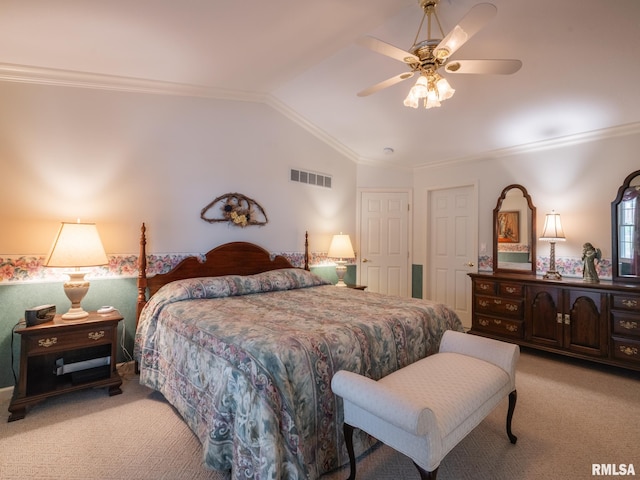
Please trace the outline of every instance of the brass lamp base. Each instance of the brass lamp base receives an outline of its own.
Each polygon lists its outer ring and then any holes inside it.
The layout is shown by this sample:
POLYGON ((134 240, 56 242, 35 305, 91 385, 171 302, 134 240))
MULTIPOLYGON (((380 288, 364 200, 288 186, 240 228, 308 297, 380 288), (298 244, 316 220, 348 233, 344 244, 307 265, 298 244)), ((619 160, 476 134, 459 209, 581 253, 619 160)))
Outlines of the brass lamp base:
POLYGON ((547 271, 545 275, 542 277, 545 279, 556 280, 560 280, 562 279, 562 275, 559 272, 555 271, 547 271))
POLYGON ((550 262, 549 269, 543 277, 544 279, 557 280, 562 280, 562 275, 556 271, 555 258, 555 242, 550 242, 550 262))

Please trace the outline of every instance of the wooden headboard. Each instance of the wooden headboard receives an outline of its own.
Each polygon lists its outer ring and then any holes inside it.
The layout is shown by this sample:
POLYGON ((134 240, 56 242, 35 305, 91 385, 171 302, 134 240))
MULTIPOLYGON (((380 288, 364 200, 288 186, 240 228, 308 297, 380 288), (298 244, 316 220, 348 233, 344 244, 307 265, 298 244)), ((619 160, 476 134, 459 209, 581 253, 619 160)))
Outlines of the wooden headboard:
MULTIPOLYGON (((250 275, 282 268, 295 268, 284 256, 277 256, 272 259, 268 251, 254 244, 246 242, 233 242, 221 245, 209 251, 205 256, 204 263, 195 257, 190 257, 183 260, 170 271, 147 278, 146 227, 143 222, 141 229, 140 244, 140 253, 138 263, 139 272, 137 284, 138 292, 136 321, 139 317, 141 310, 147 302, 147 288, 149 293, 149 297, 155 293, 164 285, 173 281, 189 278, 219 276, 235 274, 240 275, 250 275)), ((305 234, 304 269, 309 271, 308 234, 305 234)))

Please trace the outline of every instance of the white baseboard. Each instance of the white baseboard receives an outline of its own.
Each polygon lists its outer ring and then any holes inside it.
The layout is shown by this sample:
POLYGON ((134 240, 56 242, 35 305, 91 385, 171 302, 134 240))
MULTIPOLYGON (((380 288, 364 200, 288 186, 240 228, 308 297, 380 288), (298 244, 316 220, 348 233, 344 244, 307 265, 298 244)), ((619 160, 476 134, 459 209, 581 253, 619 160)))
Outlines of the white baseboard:
POLYGON ((0 388, 0 401, 9 400, 11 397, 13 393, 14 388, 15 387, 12 386, 8 387, 0 388))

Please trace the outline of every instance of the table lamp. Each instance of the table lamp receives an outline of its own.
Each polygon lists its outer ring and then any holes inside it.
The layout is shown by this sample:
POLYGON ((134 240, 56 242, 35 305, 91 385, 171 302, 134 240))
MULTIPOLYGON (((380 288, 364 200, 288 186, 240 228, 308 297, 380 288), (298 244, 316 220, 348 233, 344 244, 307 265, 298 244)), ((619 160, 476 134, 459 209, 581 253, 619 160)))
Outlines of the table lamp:
POLYGON ((49 253, 44 264, 47 267, 69 268, 74 270, 65 272, 71 278, 64 285, 64 292, 71 302, 71 306, 68 312, 62 315, 63 320, 78 320, 88 317, 88 313, 82 309, 81 302, 89 289, 90 283, 84 277, 87 271, 79 270, 83 267, 97 266, 108 264, 108 260, 95 224, 91 223, 72 223, 62 222, 49 253))
POLYGON ((331 258, 337 259, 336 273, 338 277, 338 281, 336 286, 345 287, 344 277, 347 270, 346 263, 348 262, 344 259, 350 259, 356 257, 349 237, 349 235, 341 234, 333 236, 327 256, 331 258))

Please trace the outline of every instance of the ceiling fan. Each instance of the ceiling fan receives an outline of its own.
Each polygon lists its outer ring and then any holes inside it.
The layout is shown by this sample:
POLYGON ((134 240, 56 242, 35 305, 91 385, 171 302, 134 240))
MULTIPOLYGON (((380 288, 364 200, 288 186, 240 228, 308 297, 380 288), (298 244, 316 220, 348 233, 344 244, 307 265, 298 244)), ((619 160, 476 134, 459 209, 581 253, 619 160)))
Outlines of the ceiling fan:
POLYGON ((364 37, 358 40, 359 44, 376 52, 400 61, 408 65, 410 71, 397 75, 359 92, 357 96, 367 96, 419 74, 419 78, 404 102, 406 106, 417 108, 423 99, 425 108, 440 107, 440 102, 453 96, 454 90, 440 72, 456 74, 513 74, 523 66, 520 60, 507 59, 503 60, 450 60, 451 56, 474 35, 484 27, 498 12, 494 4, 482 3, 475 5, 453 29, 445 36, 436 11, 439 0, 418 0, 424 12, 412 47, 406 51, 371 36, 364 37), (440 32, 440 38, 432 38, 432 19, 435 19, 440 32), (426 19, 427 21, 427 40, 417 41, 426 19))

